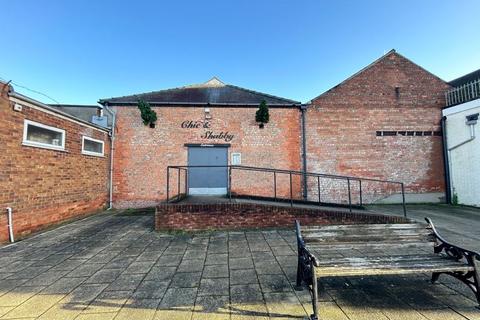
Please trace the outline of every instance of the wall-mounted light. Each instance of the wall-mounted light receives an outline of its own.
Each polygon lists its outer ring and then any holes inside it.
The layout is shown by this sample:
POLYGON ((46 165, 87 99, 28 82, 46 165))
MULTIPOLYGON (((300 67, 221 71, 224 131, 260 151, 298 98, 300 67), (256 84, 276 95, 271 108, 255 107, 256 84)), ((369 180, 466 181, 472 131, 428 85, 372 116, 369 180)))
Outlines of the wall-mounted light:
POLYGON ((469 125, 475 125, 477 122, 479 115, 479 113, 475 113, 477 114, 474 114, 466 116, 466 124, 469 125))
POLYGON ((206 107, 207 108, 204 108, 205 115, 205 119, 208 120, 209 120, 213 117, 212 116, 210 112, 210 108, 206 107))
POLYGON ((21 104, 15 103, 14 102, 13 109, 14 111, 21 112, 23 108, 21 104))

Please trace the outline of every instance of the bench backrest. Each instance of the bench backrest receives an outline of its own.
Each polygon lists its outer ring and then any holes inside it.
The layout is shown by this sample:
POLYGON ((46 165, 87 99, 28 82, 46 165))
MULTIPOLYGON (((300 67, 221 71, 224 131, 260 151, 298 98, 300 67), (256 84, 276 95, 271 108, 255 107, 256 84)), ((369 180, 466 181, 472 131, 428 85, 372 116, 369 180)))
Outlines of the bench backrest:
POLYGON ((336 247, 355 247, 370 246, 374 247, 379 246, 412 246, 429 244, 433 245, 435 239, 432 230, 428 229, 426 225, 415 223, 407 224, 377 224, 345 225, 313 226, 301 226, 301 234, 304 241, 307 245, 316 247, 327 246, 332 249, 336 247))

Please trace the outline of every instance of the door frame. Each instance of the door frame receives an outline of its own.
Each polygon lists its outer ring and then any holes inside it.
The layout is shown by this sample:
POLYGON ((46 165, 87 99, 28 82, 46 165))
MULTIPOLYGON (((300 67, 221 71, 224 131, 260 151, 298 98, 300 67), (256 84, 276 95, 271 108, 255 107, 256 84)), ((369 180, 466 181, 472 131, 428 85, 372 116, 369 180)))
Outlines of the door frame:
MULTIPOLYGON (((190 173, 187 180, 188 192, 189 195, 224 195, 228 194, 229 186, 228 172, 229 156, 229 152, 228 148, 232 145, 230 144, 201 144, 187 143, 183 145, 187 148, 187 168, 190 164, 188 161, 189 159, 189 148, 206 148, 204 149, 213 148, 224 148, 226 152, 226 160, 225 169, 227 172, 226 187, 210 188, 190 188, 190 173)), ((190 168, 187 169, 190 170, 190 168)))

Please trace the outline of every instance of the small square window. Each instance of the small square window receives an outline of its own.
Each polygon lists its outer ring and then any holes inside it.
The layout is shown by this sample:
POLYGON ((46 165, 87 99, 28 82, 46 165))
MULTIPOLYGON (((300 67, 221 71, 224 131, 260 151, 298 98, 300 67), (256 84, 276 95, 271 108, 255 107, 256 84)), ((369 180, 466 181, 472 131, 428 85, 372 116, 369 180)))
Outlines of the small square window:
POLYGON ((241 153, 232 153, 231 156, 231 165, 241 165, 241 153))
POLYGON ((24 120, 24 124, 23 145, 31 146, 50 149, 59 150, 65 150, 65 130, 56 128, 32 121, 28 120, 24 120))
POLYGON ((96 156, 103 156, 104 154, 104 143, 103 141, 84 136, 82 138, 82 154, 96 156))

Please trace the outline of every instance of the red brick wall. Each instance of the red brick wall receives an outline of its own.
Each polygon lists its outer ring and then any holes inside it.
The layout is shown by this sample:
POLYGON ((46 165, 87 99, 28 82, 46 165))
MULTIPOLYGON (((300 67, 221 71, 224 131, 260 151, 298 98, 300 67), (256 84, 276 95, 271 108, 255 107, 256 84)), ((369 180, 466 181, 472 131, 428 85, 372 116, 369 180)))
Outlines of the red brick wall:
MULTIPOLYGON (((440 131, 441 108, 445 105, 444 92, 449 88, 447 84, 405 58, 393 52, 356 75, 312 101, 312 105, 307 112, 307 149, 308 171, 355 176, 394 180, 406 183, 406 192, 444 192, 444 180, 441 136, 376 136, 376 131, 440 131), (399 88, 398 96, 394 89, 399 88)), ((323 187, 325 191, 334 190, 335 197, 346 202, 346 188, 325 181, 323 187)), ((384 189, 380 194, 373 194, 386 185, 372 184, 364 185, 364 198, 382 197, 386 194, 384 189)), ((309 181, 309 195, 312 200, 318 199, 316 181, 309 181)), ((354 203, 359 199, 356 185, 354 203)), ((396 188, 387 192, 399 192, 396 188)))
POLYGON ((109 140, 107 133, 31 108, 24 102, 22 112, 16 112, 12 110, 13 103, 8 100, 7 94, 3 90, 0 100, 0 183, 0 242, 8 240, 6 207, 11 207, 13 211, 15 236, 19 237, 70 218, 76 217, 102 209, 108 204, 109 140), (66 138, 65 151, 57 151, 27 146, 22 146, 24 119, 27 119, 66 130, 66 138), (81 154, 81 147, 82 135, 105 141, 105 157, 86 156, 81 154))
POLYGON ((349 224, 368 223, 404 223, 409 221, 401 217, 372 214, 354 213, 292 207, 245 203, 237 204, 223 203, 221 204, 164 204, 157 206, 155 216, 155 230, 197 230, 220 229, 260 228, 271 227, 293 227, 294 221, 298 220, 301 225, 349 224))
MULTIPOLYGON (((209 107, 212 116, 210 129, 195 129, 181 128, 181 122, 191 120, 203 120, 205 116, 204 107, 154 107, 158 117, 156 128, 150 128, 142 123, 139 110, 134 106, 114 107, 117 114, 114 166, 114 204, 117 208, 151 206, 166 199, 166 166, 171 165, 187 165, 187 148, 184 143, 231 144, 228 157, 230 162, 231 152, 240 152, 242 156, 242 165, 300 170, 300 112, 294 108, 270 108, 270 122, 261 130, 255 120, 256 108, 209 107), (227 131, 235 136, 228 142, 221 139, 205 139, 201 137, 208 130, 218 133, 227 131)), ((273 174, 233 171, 232 176, 232 191, 260 195, 273 196, 273 174)), ((289 183, 288 176, 280 175, 277 180, 279 196, 289 194, 289 183)), ((300 196, 300 178, 294 178, 294 195, 300 196)), ((177 193, 176 171, 171 180, 172 194, 177 193)))

